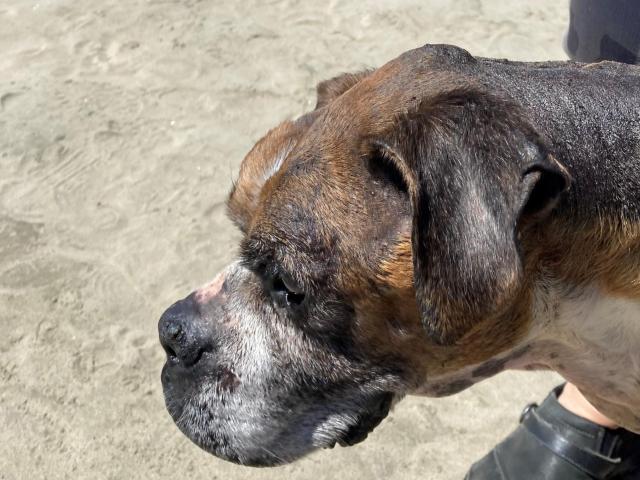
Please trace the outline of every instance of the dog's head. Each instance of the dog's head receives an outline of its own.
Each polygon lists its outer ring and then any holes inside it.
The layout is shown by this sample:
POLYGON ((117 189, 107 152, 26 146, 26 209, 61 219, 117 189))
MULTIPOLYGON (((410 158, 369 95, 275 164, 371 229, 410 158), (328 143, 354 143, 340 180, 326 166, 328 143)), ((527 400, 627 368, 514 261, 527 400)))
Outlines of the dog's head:
MULTIPOLYGON (((519 238, 553 205, 569 180, 516 104, 438 60, 441 47, 429 47, 407 53, 376 71, 343 76, 319 84, 317 109, 295 121, 283 123, 260 140, 245 159, 228 204, 231 217, 244 233, 240 257, 213 281, 167 309, 159 324, 160 336, 168 358, 162 376, 167 407, 180 429, 201 447, 221 457, 244 464, 269 465, 290 462, 316 448, 361 441, 386 414, 393 399, 416 390, 429 378, 485 359, 511 346, 526 328, 527 310, 521 305, 526 294, 525 261, 519 238)), ((474 61, 466 52, 448 48, 456 57, 453 65, 474 61)))

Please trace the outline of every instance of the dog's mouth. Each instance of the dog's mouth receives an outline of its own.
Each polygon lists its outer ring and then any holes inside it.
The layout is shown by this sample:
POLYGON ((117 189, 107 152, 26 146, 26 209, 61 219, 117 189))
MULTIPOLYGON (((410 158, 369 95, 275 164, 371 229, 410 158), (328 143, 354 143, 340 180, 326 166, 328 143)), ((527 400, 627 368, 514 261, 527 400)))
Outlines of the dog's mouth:
POLYGON ((348 428, 348 430, 322 448, 333 448, 337 444, 344 447, 348 446, 352 446, 365 440, 368 436, 382 421, 388 414, 393 403, 394 395, 389 392, 384 392, 379 395, 372 404, 364 411, 359 414, 356 422, 348 428))
MULTIPOLYGON (((162 375, 166 406, 178 428, 191 440, 206 451, 222 459, 241 465, 266 467, 289 463, 309 453, 316 448, 334 448, 336 444, 345 447, 361 443, 386 418, 394 401, 399 398, 392 392, 374 393, 357 401, 358 407, 351 406, 344 411, 334 411, 321 422, 312 427, 313 434, 297 427, 310 419, 301 417, 283 430, 283 426, 263 415, 264 425, 252 433, 253 423, 250 418, 260 424, 260 411, 239 411, 233 407, 243 404, 230 397, 206 396, 207 389, 193 388, 194 378, 184 375, 171 375, 170 367, 164 367, 162 375), (273 429, 274 435, 265 439, 261 433, 273 429), (281 439, 274 444, 271 437, 281 439)), ((208 391, 220 393, 219 386, 208 391)))

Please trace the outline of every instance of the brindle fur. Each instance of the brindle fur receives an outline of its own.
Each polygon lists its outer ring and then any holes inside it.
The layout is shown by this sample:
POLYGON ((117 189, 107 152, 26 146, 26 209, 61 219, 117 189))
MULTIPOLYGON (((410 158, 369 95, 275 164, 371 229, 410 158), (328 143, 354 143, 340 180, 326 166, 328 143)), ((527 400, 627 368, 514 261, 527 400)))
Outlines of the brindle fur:
MULTIPOLYGON (((319 84, 317 110, 269 132, 246 157, 228 203, 230 215, 243 232, 241 263, 229 268, 223 294, 203 295, 203 317, 219 316, 225 328, 212 327, 223 346, 224 370, 217 359, 209 368, 240 377, 233 390, 243 409, 228 414, 231 421, 245 415, 262 424, 261 434, 247 439, 223 424, 201 421, 204 410, 223 410, 230 393, 181 394, 181 429, 207 450, 240 463, 273 464, 291 460, 343 434, 379 392, 392 391, 398 399, 407 393, 450 395, 506 368, 552 368, 576 384, 601 410, 628 428, 640 432, 640 365, 620 370, 619 361, 640 362, 639 354, 616 353, 613 377, 588 362, 591 346, 582 340, 580 323, 561 324, 562 303, 593 290, 631 303, 640 301, 640 67, 606 62, 591 66, 570 62, 525 63, 477 58, 454 46, 429 45, 406 53, 377 70, 345 75, 319 84), (269 279, 284 272, 305 290, 309 302, 296 314, 269 307, 269 279), (276 385, 266 386, 248 367, 251 345, 260 345, 262 355, 269 354, 280 377, 276 385), (280 416, 284 405, 291 410, 296 427, 280 416), (248 325, 253 317, 262 319, 255 333, 248 325), (224 444, 204 439, 206 435, 224 438, 224 444), (342 424, 328 426, 326 418, 338 418, 342 424), (263 436, 272 430, 280 443, 263 436), (274 456, 258 453, 266 447, 274 456)), ((629 345, 640 351, 640 317, 617 326, 630 334, 629 345)), ((595 353, 606 356, 606 338, 595 353)), ((168 384, 168 405, 177 396, 168 384)), ((603 332, 610 319, 601 318, 603 332)))

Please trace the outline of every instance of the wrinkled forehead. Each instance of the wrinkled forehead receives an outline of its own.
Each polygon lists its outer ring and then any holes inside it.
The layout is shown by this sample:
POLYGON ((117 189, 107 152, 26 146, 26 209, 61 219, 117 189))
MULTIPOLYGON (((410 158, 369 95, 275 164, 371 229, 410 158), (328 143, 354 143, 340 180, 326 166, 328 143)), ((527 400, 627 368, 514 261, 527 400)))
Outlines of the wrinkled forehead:
POLYGON ((257 142, 242 161, 239 173, 227 200, 227 209, 230 217, 244 232, 248 227, 261 199, 261 195, 264 185, 276 174, 280 171, 287 157, 309 128, 319 113, 315 111, 301 117, 294 121, 285 121, 271 130, 257 142))
POLYGON ((278 169, 265 183, 260 193, 247 233, 248 238, 257 239, 261 242, 289 254, 294 254, 299 257, 304 256, 307 262, 326 260, 340 245, 340 225, 335 216, 346 216, 347 203, 344 195, 346 183, 337 177, 330 160, 324 156, 321 148, 310 151, 294 147, 278 169))
POLYGON ((389 256, 399 240, 409 214, 408 207, 399 203, 400 194, 393 195, 386 186, 381 185, 368 168, 367 157, 348 149, 332 149, 330 145, 318 142, 293 149, 278 172, 265 183, 247 234, 247 239, 259 241, 251 245, 251 252, 257 252, 261 247, 265 256, 273 255, 290 271, 306 266, 312 271, 335 274, 346 281, 352 274, 368 276, 370 271, 376 270, 382 257, 389 256))
POLYGON ((344 126, 327 117, 326 108, 292 122, 285 122, 272 130, 256 144, 243 161, 237 181, 229 197, 227 204, 230 216, 245 232, 269 219, 284 217, 290 222, 299 223, 302 219, 330 213, 327 208, 331 209, 334 214, 343 213, 335 210, 348 210, 352 205, 347 197, 337 202, 345 191, 357 186, 361 179, 357 172, 360 166, 356 160, 361 156, 357 143, 345 141, 343 134, 344 126))

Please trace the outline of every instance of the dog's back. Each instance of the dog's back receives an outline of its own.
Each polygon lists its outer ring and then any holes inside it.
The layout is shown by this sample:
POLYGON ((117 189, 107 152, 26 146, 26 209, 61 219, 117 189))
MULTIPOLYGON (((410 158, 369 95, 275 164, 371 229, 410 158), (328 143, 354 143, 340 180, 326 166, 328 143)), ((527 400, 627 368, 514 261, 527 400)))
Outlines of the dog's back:
POLYGON ((484 81, 504 91, 525 108, 537 129, 550 141, 553 154, 569 169, 573 179, 571 188, 565 198, 564 207, 559 205, 558 214, 567 211, 572 216, 591 218, 595 215, 613 216, 635 222, 640 221, 640 66, 606 62, 588 65, 570 62, 521 63, 486 59, 478 61, 478 75, 484 81))

